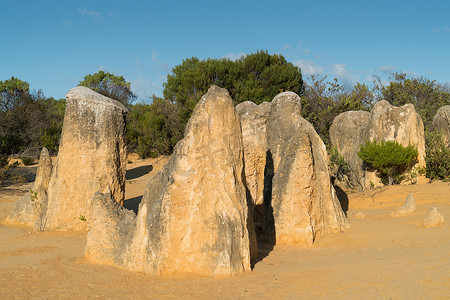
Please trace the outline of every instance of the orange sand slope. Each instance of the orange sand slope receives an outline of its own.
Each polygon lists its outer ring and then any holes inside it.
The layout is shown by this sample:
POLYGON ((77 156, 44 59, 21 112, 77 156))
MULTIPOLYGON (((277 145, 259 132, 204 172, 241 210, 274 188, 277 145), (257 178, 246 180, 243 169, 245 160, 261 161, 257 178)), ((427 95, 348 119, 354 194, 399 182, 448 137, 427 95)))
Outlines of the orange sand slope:
MULTIPOLYGON (((152 276, 123 270, 109 266, 91 264, 83 260, 86 232, 32 232, 29 228, 0 224, 0 298, 5 299, 54 298, 85 298, 89 297, 138 299, 147 298, 219 298, 223 299, 250 298, 294 298, 309 299, 342 297, 358 299, 365 298, 422 299, 427 298, 450 299, 450 183, 435 182, 409 186, 398 186, 386 189, 348 195, 348 214, 352 227, 341 234, 334 234, 317 241, 313 246, 303 247, 276 246, 272 251, 260 248, 263 259, 255 265, 254 270, 233 278, 213 278, 184 274, 168 277, 152 276), (442 226, 430 228, 420 227, 424 217, 431 204, 436 204, 444 216, 445 222, 442 226), (414 215, 394 218, 389 215, 397 206, 401 206, 410 191, 415 195, 417 210, 414 215), (366 215, 360 219, 360 212, 366 215)), ((167 158, 139 160, 131 156, 127 174, 126 206, 135 209, 149 179, 167 162, 167 158)), ((13 203, 31 187, 31 183, 21 186, 11 186, 0 191, 0 220, 4 219, 11 209, 13 203)))

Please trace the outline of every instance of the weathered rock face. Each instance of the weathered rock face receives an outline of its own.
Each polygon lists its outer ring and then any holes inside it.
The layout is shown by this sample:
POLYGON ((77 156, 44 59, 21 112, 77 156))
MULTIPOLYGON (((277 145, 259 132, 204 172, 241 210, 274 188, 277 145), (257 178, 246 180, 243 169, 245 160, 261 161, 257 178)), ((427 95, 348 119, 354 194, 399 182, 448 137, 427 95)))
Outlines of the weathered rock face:
POLYGON ((110 205, 95 209, 98 213, 97 225, 93 223, 93 229, 97 226, 104 226, 104 231, 100 229, 87 240, 88 257, 93 261, 111 261, 127 269, 154 274, 181 272, 189 272, 212 275, 233 275, 250 269, 249 234, 247 228, 248 214, 243 160, 242 139, 239 121, 234 109, 232 101, 226 90, 213 86, 197 105, 186 128, 184 139, 178 143, 168 164, 149 182, 140 205, 138 214, 129 226, 129 216, 121 212, 117 213, 117 206, 110 205), (96 246, 91 246, 95 241, 95 236, 108 234, 104 239, 107 245, 119 245, 104 253, 96 246), (118 227, 124 229, 113 231, 109 229, 118 227))
POLYGON ((381 141, 396 141, 403 146, 407 146, 412 145, 417 147, 418 153, 418 167, 426 167, 425 158, 425 147, 424 126, 421 117, 417 114, 413 105, 411 104, 407 104, 400 107, 396 107, 390 104, 387 101, 383 100, 376 103, 371 112, 371 115, 368 126, 368 139, 372 141, 374 140, 381 141))
POLYGON ((245 170, 247 193, 249 204, 249 226, 251 257, 256 259, 258 255, 258 248, 255 227, 262 228, 262 222, 264 214, 263 202, 264 182, 264 174, 266 163, 267 148, 266 143, 266 127, 271 105, 267 101, 257 106, 254 102, 246 101, 236 106, 236 110, 240 118, 243 140, 245 170))
POLYGON ((402 216, 409 215, 415 212, 416 210, 416 206, 414 197, 412 193, 410 193, 407 197, 403 205, 403 206, 397 208, 392 214, 392 216, 397 217, 402 216))
POLYGON ((16 222, 25 224, 34 227, 35 230, 44 230, 46 223, 46 214, 48 199, 47 191, 48 191, 49 182, 52 171, 52 161, 48 150, 44 147, 40 154, 39 165, 32 190, 14 204, 13 208, 10 214, 7 218, 6 221, 10 223, 14 223, 16 222))
POLYGON ((435 129, 440 133, 441 133, 442 137, 443 138, 445 143, 450 147, 450 105, 446 105, 446 106, 441 107, 437 112, 435 116, 433 117, 432 126, 435 129))
POLYGON ((123 240, 132 228, 136 216, 133 211, 124 208, 113 199, 109 190, 103 194, 97 191, 91 204, 90 214, 87 219, 89 229, 87 238, 88 242, 85 251, 85 256, 88 260, 99 263, 108 264, 115 264, 115 259, 118 254, 118 249, 121 249, 123 240))
POLYGON ((264 194, 265 216, 264 230, 267 239, 275 239, 276 243, 287 244, 312 244, 316 236, 332 231, 341 231, 346 225, 346 219, 331 183, 328 167, 328 158, 325 146, 311 124, 300 116, 301 103, 299 97, 292 93, 282 93, 273 99, 267 125, 267 151, 264 194))
POLYGON ((423 226, 426 227, 430 227, 439 226, 443 224, 444 220, 444 218, 442 214, 439 210, 435 205, 432 205, 425 216, 423 226))
POLYGON ((356 154, 360 149, 360 146, 365 143, 367 135, 370 113, 365 111, 348 111, 337 116, 334 120, 330 128, 330 137, 332 145, 334 145, 339 153, 343 156, 348 165, 350 171, 349 182, 350 186, 359 190, 364 189, 364 185, 366 173, 363 168, 364 161, 356 154))
POLYGON ((239 115, 241 123, 243 139, 245 164, 245 170, 247 185, 251 195, 251 197, 255 205, 263 205, 264 174, 264 170, 266 163, 266 154, 267 150, 266 141, 266 128, 271 106, 269 102, 264 102, 259 105, 249 101, 246 101, 236 106, 236 110, 239 115))
POLYGON ((114 198, 118 203, 122 204, 124 197, 126 162, 126 151, 124 139, 126 108, 120 103, 97 93, 88 88, 79 86, 70 90, 67 94, 66 108, 57 163, 54 168, 49 185, 48 194, 47 228, 59 230, 79 230, 86 229, 86 223, 82 219, 89 215, 89 208, 94 195, 98 191, 109 187, 114 198))
POLYGON ((414 168, 425 167, 425 147, 424 126, 421 118, 416 112, 412 104, 407 104, 401 107, 396 107, 391 105, 386 101, 383 100, 376 103, 370 114, 362 111, 354 112, 346 112, 337 116, 330 128, 330 135, 332 144, 336 147, 339 153, 344 156, 348 164, 350 171, 350 187, 362 190, 369 188, 371 184, 380 185, 379 178, 376 177, 375 173, 365 169, 363 161, 357 155, 361 145, 370 140, 383 141, 395 141, 404 146, 414 145, 418 149, 418 162, 414 168))

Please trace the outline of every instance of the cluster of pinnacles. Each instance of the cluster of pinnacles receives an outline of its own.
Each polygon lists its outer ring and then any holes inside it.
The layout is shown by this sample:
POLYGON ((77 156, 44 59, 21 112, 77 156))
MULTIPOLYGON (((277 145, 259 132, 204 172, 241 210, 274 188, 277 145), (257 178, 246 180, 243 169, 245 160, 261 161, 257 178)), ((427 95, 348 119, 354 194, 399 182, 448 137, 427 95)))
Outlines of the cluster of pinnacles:
POLYGON ((324 144, 310 123, 300 116, 301 106, 300 98, 294 93, 287 92, 277 95, 272 102, 259 105, 247 102, 234 107, 233 102, 226 90, 213 85, 198 103, 187 125, 184 138, 177 145, 168 163, 147 185, 137 214, 123 207, 124 196, 126 155, 124 137, 126 108, 119 103, 83 87, 73 88, 67 95, 67 105, 58 158, 53 166, 47 151, 43 150, 39 169, 33 191, 17 202, 8 218, 12 222, 18 221, 27 223, 40 229, 63 230, 88 230, 85 256, 92 262, 112 264, 127 269, 153 274, 185 272, 213 275, 233 275, 251 269, 251 262, 258 258, 258 242, 285 244, 312 244, 316 238, 331 232, 342 231, 348 224, 330 180, 327 153, 324 144))

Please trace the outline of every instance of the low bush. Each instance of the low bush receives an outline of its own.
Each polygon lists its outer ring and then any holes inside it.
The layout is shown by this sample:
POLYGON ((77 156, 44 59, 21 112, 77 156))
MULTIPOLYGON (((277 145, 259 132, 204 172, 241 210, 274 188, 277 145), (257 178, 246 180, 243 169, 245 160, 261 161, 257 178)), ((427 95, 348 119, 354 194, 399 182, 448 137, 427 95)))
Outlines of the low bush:
POLYGON ((333 146, 328 149, 328 151, 330 159, 330 166, 331 176, 338 180, 342 182, 344 182, 348 181, 349 172, 349 168, 347 162, 346 162, 344 157, 338 153, 337 149, 333 146))
POLYGON ((450 180, 450 148, 447 146, 442 138, 441 134, 435 131, 426 133, 426 177, 432 180, 437 179, 448 181, 450 180))
POLYGON ((21 159, 22 163, 26 166, 32 165, 34 162, 34 158, 28 157, 22 157, 21 159))
POLYGON ((365 145, 361 146, 360 151, 356 154, 368 164, 368 166, 378 172, 382 182, 386 185, 399 184, 404 178, 404 173, 412 168, 417 161, 418 153, 417 149, 413 146, 404 147, 395 141, 383 141, 379 142, 373 141, 368 141, 365 145))

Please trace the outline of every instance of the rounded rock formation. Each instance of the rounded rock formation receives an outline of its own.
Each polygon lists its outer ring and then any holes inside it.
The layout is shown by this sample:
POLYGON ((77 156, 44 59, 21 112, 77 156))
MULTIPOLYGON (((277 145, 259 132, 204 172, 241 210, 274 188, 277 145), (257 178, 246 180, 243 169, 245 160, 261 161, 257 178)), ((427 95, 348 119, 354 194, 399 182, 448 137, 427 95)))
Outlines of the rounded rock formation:
POLYGON ((432 127, 436 130, 441 134, 444 141, 447 145, 449 148, 450 146, 450 105, 446 105, 446 106, 441 107, 433 118, 432 125, 432 127))
POLYGON ((299 97, 293 93, 282 93, 273 99, 267 123, 267 150, 264 198, 265 216, 263 229, 267 240, 283 244, 312 244, 317 236, 333 231, 340 231, 347 226, 347 221, 330 180, 328 165, 328 156, 324 144, 314 129, 312 125, 300 116, 301 103, 299 97))
MULTIPOLYGON (((349 176, 350 182, 349 187, 363 190, 375 186, 381 185, 380 181, 374 172, 368 170, 365 164, 357 154, 363 144, 368 141, 395 141, 405 147, 411 145, 416 147, 418 151, 418 163, 412 168, 416 170, 425 166, 425 141, 424 126, 421 118, 416 112, 413 104, 407 104, 401 107, 396 107, 383 100, 377 102, 370 113, 363 111, 355 111, 345 112, 337 116, 334 120, 330 128, 330 136, 332 144, 337 148, 338 153, 342 155, 348 164, 350 172, 349 176)), ((417 180, 417 177, 411 180, 417 180)))

